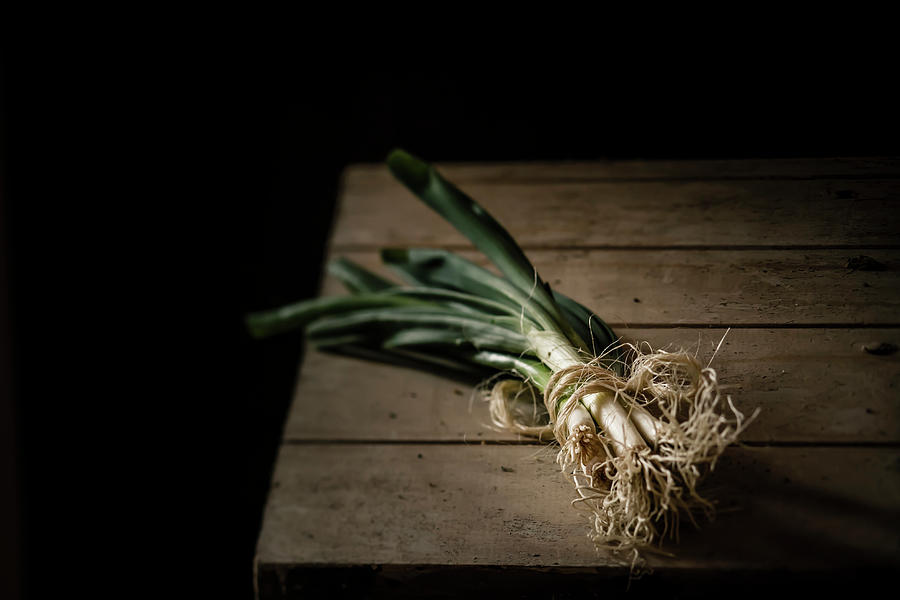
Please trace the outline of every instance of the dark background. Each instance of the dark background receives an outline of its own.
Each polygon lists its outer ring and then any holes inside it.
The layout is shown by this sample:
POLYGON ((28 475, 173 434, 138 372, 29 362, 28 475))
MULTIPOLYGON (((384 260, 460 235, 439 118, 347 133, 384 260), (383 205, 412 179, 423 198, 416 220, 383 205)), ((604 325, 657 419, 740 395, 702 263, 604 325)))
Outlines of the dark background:
POLYGON ((409 65, 394 70, 361 68, 356 60, 324 64, 307 53, 260 49, 199 51, 163 57, 152 52, 121 56, 107 47, 89 55, 18 47, 4 53, 2 67, 2 260, 0 264, 2 344, 2 537, 4 598, 81 590, 129 597, 143 591, 188 591, 199 597, 252 597, 251 562, 271 469, 302 349, 298 336, 254 342, 242 331, 242 314, 315 295, 340 172, 350 162, 378 162, 396 145, 432 161, 793 157, 898 155, 897 95, 884 71, 864 60, 818 55, 780 70, 778 58, 760 66, 758 58, 721 65, 550 69, 473 68, 468 63, 409 65))

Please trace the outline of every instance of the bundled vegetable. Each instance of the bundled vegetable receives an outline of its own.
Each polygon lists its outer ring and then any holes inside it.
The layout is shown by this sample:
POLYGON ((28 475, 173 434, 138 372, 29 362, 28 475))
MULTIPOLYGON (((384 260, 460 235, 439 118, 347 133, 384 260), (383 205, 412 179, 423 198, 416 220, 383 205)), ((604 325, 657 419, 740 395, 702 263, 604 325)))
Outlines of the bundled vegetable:
POLYGON ((679 519, 698 510, 712 516, 713 505, 698 494, 697 484, 749 422, 720 392, 715 372, 686 352, 647 351, 618 341, 611 329, 589 309, 552 289, 543 281, 514 239, 485 209, 446 180, 433 167, 398 149, 386 160, 393 175, 467 237, 502 273, 501 277, 450 252, 434 249, 384 249, 381 258, 407 285, 399 285, 342 258, 331 263, 328 270, 352 292, 351 296, 319 298, 248 316, 248 329, 258 338, 303 327, 309 340, 320 349, 422 368, 444 374, 486 378, 492 375, 488 394, 492 419, 498 427, 544 440, 553 437, 559 444, 558 463, 572 477, 579 497, 573 502, 586 506, 592 518, 591 537, 597 546, 628 554, 634 566, 640 558, 640 550, 677 534, 679 519), (543 406, 534 404, 540 394, 543 406))

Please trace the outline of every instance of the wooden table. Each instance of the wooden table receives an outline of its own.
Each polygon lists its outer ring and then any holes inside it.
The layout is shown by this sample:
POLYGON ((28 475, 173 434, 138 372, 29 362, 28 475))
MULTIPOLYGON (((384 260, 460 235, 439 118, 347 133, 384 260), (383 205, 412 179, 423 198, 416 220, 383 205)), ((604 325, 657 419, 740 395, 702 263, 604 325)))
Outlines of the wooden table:
MULTIPOLYGON (((900 159, 809 160, 565 163, 561 164, 441 165, 441 171, 491 211, 520 242, 544 278, 554 287, 592 307, 626 338, 695 349, 706 359, 731 327, 713 364, 739 409, 762 412, 743 437, 746 445, 729 449, 704 488, 721 508, 715 522, 683 528, 680 542, 663 546, 673 556, 651 555, 653 574, 631 583, 632 592, 738 595, 756 593, 773 582, 807 591, 865 591, 900 566, 900 263, 900 159)), ((358 597, 447 596, 497 589, 504 595, 608 595, 626 590, 629 570, 591 547, 585 516, 570 505, 574 490, 556 467, 554 448, 490 429, 485 405, 465 385, 421 372, 310 352, 304 360, 273 478, 256 557, 259 598, 295 598, 318 592, 358 597)), ((381 271, 376 251, 383 246, 449 247, 484 264, 465 239, 393 180, 382 165, 358 165, 345 171, 330 251, 381 271)), ((325 281, 322 294, 343 293, 338 283, 325 281)))

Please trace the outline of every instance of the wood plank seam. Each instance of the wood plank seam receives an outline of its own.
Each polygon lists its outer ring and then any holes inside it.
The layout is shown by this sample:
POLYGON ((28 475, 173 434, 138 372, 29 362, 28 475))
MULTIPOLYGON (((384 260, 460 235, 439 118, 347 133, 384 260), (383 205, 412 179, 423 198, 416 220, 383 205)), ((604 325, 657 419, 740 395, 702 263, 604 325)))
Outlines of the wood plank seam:
MULTIPOLYGON (((738 245, 718 244, 696 245, 637 245, 595 244, 570 245, 560 244, 522 244, 523 250, 552 251, 613 250, 660 251, 759 251, 763 250, 784 251, 848 250, 893 250, 900 249, 900 243, 896 244, 814 244, 798 245, 738 245)), ((377 244, 336 244, 328 247, 333 252, 377 252, 386 246, 377 244)), ((434 248, 457 252, 473 250, 473 246, 464 244, 440 244, 434 248)))
MULTIPOLYGON (((481 183, 526 182, 530 184, 580 182, 654 182, 673 183, 699 181, 804 181, 824 179, 894 179, 900 177, 900 158, 891 156, 860 158, 856 157, 835 157, 820 159, 716 160, 684 161, 606 161, 584 162, 577 161, 491 162, 485 163, 451 162, 435 163, 436 168, 448 173, 456 183, 476 182, 481 183), (549 173, 536 177, 535 172, 549 173)), ((387 177, 384 163, 354 163, 346 168, 344 177, 387 177)))
MULTIPOLYGON (((327 446, 332 445, 340 446, 349 445, 384 445, 389 446, 420 445, 443 446, 520 446, 553 447, 555 443, 541 442, 533 439, 511 440, 439 440, 408 438, 400 440, 361 439, 355 438, 313 439, 289 437, 281 440, 282 444, 289 445, 314 446, 319 445, 327 446)), ((813 448, 817 447, 834 448, 900 448, 900 441, 824 441, 742 441, 738 443, 729 445, 728 448, 752 447, 761 448, 777 447, 790 448, 813 448)))
MULTIPOLYGON (((693 176, 679 177, 675 176, 667 177, 574 177, 554 179, 516 177, 505 181, 499 181, 495 179, 471 177, 460 180, 467 184, 474 183, 481 185, 504 185, 510 183, 529 185, 574 185, 590 183, 686 183, 721 182, 755 182, 806 181, 830 181, 883 180, 890 181, 900 179, 900 175, 888 172, 883 173, 832 175, 827 174, 803 176, 693 176)), ((436 165, 440 171, 440 165, 436 165)))

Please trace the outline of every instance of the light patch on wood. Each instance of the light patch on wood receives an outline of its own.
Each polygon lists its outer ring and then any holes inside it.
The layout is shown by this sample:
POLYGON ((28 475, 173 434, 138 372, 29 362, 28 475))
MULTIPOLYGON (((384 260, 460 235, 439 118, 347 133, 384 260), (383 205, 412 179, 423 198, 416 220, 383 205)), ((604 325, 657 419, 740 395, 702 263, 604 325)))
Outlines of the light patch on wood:
MULTIPOLYGON (((469 565, 473 564, 590 567, 614 565, 610 555, 595 553, 586 537, 586 517, 568 503, 575 492, 556 466, 552 454, 527 447, 374 444, 370 445, 283 445, 258 547, 258 560, 267 564, 315 565, 414 564, 469 565)), ((896 450, 815 448, 730 449, 709 481, 708 491, 718 500, 720 514, 714 523, 704 523, 699 532, 685 526, 679 544, 666 546, 676 557, 647 556, 655 568, 703 569, 752 568, 820 568, 855 565, 896 565, 900 532, 891 526, 900 502, 900 454, 896 450)))
MULTIPOLYGON (((610 324, 634 326, 652 324, 757 325, 898 325, 900 319, 900 250, 869 250, 864 252, 887 267, 884 271, 853 270, 847 267, 849 259, 861 252, 845 250, 780 251, 776 250, 733 251, 719 250, 696 251, 674 250, 532 250, 527 254, 543 279, 556 289, 589 307, 610 324)), ((335 253, 395 279, 381 264, 378 251, 335 253)), ((331 277, 325 277, 322 294, 345 294, 341 285, 331 277)), ((459 255, 485 266, 487 260, 473 250, 459 255)))
MULTIPOLYGON (((562 246, 569 247, 792 246, 851 245, 855 246, 898 245, 900 180, 868 180, 760 181, 740 181, 520 183, 474 182, 461 187, 495 216, 525 249, 562 246)), ((365 246, 470 246, 468 240, 396 182, 386 181, 381 185, 368 185, 362 180, 344 188, 331 246, 338 249, 365 246)))
MULTIPOLYGON (((861 350, 867 339, 881 339, 900 343, 900 329, 810 329, 747 329, 730 331, 713 363, 725 392, 732 395, 737 407, 748 414, 758 407, 762 412, 741 439, 756 442, 860 442, 865 441, 900 442, 900 406, 895 402, 900 384, 900 355, 874 356, 861 350)), ((350 440, 511 441, 527 439, 516 435, 491 430, 487 405, 478 398, 472 387, 423 372, 309 351, 305 360, 283 436, 289 440, 350 440)), ((725 330, 657 329, 623 329, 617 333, 630 341, 646 341, 655 346, 673 349, 682 347, 709 359, 725 330)))

